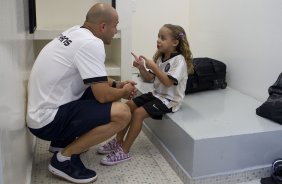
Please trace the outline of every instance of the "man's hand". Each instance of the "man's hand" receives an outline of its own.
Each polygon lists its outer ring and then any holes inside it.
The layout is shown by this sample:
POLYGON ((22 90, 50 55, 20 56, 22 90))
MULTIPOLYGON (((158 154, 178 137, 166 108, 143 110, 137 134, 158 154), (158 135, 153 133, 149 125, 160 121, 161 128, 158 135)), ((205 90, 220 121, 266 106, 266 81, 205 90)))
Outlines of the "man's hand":
POLYGON ((125 89, 126 93, 123 97, 125 99, 131 100, 135 95, 137 91, 137 89, 135 87, 136 82, 133 86, 133 84, 129 82, 123 85, 123 89, 125 89))
POLYGON ((131 83, 134 87, 137 83, 135 81, 129 80, 125 80, 127 81, 123 81, 117 82, 117 88, 123 88, 124 85, 128 83, 131 83))
POLYGON ((118 87, 119 88, 123 88, 126 84, 130 83, 134 88, 133 92, 132 90, 130 97, 129 95, 129 98, 124 98, 130 100, 131 99, 136 95, 137 91, 137 88, 136 90, 135 86, 137 83, 131 80, 129 80, 122 82, 118 82, 117 88, 118 87))

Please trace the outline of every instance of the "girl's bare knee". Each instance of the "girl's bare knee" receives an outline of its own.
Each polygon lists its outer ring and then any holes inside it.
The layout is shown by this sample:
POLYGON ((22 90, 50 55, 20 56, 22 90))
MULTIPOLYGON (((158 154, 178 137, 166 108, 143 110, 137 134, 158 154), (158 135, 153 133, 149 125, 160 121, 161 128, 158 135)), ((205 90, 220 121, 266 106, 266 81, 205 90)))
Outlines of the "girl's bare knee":
POLYGON ((133 116, 136 118, 140 119, 144 119, 149 116, 145 109, 142 107, 140 107, 136 109, 133 111, 133 116))
POLYGON ((135 103, 131 100, 130 100, 125 103, 129 106, 131 113, 133 113, 133 112, 137 107, 135 103))

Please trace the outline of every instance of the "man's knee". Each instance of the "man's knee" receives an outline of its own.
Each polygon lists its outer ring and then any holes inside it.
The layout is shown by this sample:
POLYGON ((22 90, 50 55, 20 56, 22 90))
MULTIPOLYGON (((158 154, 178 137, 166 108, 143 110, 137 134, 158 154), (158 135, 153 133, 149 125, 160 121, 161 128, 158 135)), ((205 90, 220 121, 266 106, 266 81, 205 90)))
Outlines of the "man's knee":
POLYGON ((111 115, 111 120, 120 124, 123 128, 126 127, 129 122, 131 118, 131 114, 130 109, 126 104, 120 102, 116 102, 112 104, 111 115))

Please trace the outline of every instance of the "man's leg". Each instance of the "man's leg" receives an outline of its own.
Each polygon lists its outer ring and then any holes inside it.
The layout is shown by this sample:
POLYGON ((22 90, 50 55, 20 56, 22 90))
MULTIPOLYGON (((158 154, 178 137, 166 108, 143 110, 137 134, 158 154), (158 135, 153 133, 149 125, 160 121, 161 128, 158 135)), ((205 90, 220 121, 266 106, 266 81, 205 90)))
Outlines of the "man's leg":
POLYGON ((58 152, 62 150, 68 145, 73 142, 76 138, 72 137, 73 138, 62 140, 57 140, 51 141, 49 148, 49 152, 53 153, 58 152))
POLYGON ((128 106, 127 105, 120 102, 115 102, 112 104, 111 111, 111 122, 107 124, 96 127, 81 136, 69 145, 62 151, 62 155, 64 156, 68 156, 69 157, 74 154, 79 154, 93 146, 106 140, 114 135, 126 127, 131 118, 131 114, 128 106))
MULTIPOLYGON (((79 154, 90 147, 107 139, 126 127, 131 118, 131 114, 128 105, 118 102, 107 104, 98 104, 92 101, 83 101, 81 102, 75 102, 66 106, 66 112, 68 112, 68 116, 64 116, 66 121, 70 121, 61 127, 65 127, 65 129, 57 139, 65 139, 68 137, 79 137, 60 152, 56 152, 53 156, 49 165, 49 171, 58 176, 75 183, 87 183, 96 180, 97 177, 96 172, 90 169, 86 168, 80 159, 79 154)), ((57 124, 64 123, 64 118, 59 115, 57 124)), ((64 114, 62 109, 60 115, 64 114)))

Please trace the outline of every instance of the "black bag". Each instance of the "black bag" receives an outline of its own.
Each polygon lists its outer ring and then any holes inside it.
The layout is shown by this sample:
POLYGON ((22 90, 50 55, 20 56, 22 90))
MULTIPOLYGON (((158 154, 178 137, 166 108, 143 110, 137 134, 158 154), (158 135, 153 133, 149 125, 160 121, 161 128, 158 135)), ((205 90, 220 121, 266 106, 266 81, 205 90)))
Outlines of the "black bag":
POLYGON ((256 114, 262 117, 267 118, 276 122, 280 124, 282 124, 282 74, 281 72, 277 80, 273 85, 269 87, 268 91, 269 95, 268 99, 259 107, 256 110, 256 114))
POLYGON ((272 164, 272 170, 273 172, 270 177, 262 178, 261 179, 261 184, 282 184, 282 160, 281 158, 277 158, 279 159, 274 160, 272 164))
POLYGON ((185 94, 193 93, 195 92, 213 89, 219 89, 217 88, 225 89, 227 85, 226 80, 226 66, 223 62, 213 59, 205 57, 206 58, 194 58, 193 60, 194 70, 194 74, 189 74, 186 86, 185 94))

